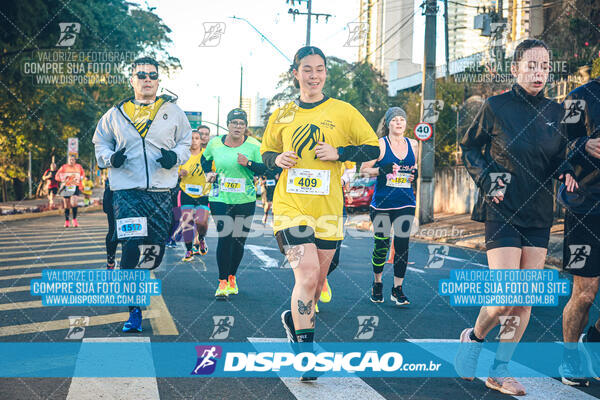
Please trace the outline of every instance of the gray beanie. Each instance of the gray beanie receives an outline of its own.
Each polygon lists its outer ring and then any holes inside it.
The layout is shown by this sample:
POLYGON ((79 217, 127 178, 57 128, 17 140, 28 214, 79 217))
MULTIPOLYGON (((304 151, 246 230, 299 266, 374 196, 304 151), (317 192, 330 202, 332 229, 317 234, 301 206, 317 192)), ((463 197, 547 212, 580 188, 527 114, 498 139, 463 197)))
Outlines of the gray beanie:
POLYGON ((385 123, 386 127, 389 127, 389 124, 392 119, 397 116, 400 116, 407 120, 407 116, 406 113, 402 108, 398 107, 391 107, 386 111, 385 116, 385 123))

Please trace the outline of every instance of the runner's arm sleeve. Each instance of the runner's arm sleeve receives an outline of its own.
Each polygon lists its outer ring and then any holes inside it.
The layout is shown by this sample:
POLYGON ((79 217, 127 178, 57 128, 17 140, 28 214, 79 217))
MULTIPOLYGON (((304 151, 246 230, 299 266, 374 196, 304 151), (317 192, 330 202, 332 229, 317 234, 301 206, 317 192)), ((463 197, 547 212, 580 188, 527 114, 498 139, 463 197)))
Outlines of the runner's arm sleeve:
POLYGON ((349 136, 350 142, 347 146, 342 146, 337 148, 339 157, 338 161, 345 162, 345 161, 362 162, 369 161, 378 158, 380 153, 379 142, 377 136, 370 125, 360 112, 349 104, 350 109, 348 113, 350 117, 345 128, 350 134, 349 136))
POLYGON ((267 126, 264 133, 260 149, 260 153, 262 154, 262 160, 268 169, 272 169, 276 168, 275 160, 277 156, 283 152, 283 144, 280 129, 275 128, 275 124, 274 122, 280 110, 279 109, 274 111, 269 119, 267 126))
POLYGON ((176 130, 175 135, 175 140, 176 144, 174 148, 166 150, 171 150, 177 154, 177 161, 176 165, 180 165, 185 164, 190 157, 190 148, 192 140, 192 130, 188 120, 185 114, 182 110, 179 110, 178 115, 178 121, 176 130))
POLYGON ((109 123, 109 115, 110 111, 102 116, 97 125, 92 141, 95 147, 95 154, 99 168, 107 168, 111 167, 110 159, 117 149, 116 148, 116 143, 115 136, 109 123))
POLYGON ((489 172, 495 172, 490 170, 490 166, 482 154, 483 149, 490 144, 491 139, 490 135, 493 128, 493 114, 490 108, 489 102, 486 100, 482 106, 474 120, 462 139, 460 145, 462 152, 462 159, 467 170, 477 186, 480 188, 485 188, 489 172))
POLYGON ((256 142, 256 146, 254 146, 250 155, 249 160, 252 161, 251 166, 246 167, 251 170, 254 174, 259 176, 263 174, 268 169, 263 162, 262 157, 260 151, 260 143, 256 142))
POLYGON ((262 159, 265 166, 269 169, 273 169, 280 168, 275 165, 275 160, 280 153, 277 152, 267 151, 262 154, 262 159))

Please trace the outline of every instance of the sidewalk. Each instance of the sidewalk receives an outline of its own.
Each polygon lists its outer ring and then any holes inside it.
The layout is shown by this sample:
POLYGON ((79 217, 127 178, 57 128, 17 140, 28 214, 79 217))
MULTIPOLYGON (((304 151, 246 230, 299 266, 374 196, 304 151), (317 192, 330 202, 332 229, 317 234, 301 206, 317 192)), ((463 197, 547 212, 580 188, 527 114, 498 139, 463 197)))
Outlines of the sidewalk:
MULTIPOLYGON (((484 224, 471 220, 470 214, 446 214, 440 213, 434 215, 434 222, 419 226, 417 231, 412 238, 428 241, 432 241, 485 251, 485 239, 484 224)), ((563 221, 561 220, 552 226, 546 263, 552 266, 562 268, 563 228, 563 221)), ((367 214, 350 214, 347 226, 351 226, 361 230, 371 230, 371 224, 367 214)))
MULTIPOLYGON (((46 198, 16 201, 6 202, 0 203, 0 221, 4 221, 34 217, 39 217, 47 215, 62 214, 63 202, 61 195, 54 198, 54 208, 50 209, 48 205, 48 199, 46 198)), ((100 204, 104 190, 101 186, 93 189, 90 199, 90 205, 85 207, 81 207, 80 210, 84 211, 93 211, 101 209, 100 204)), ((83 200, 83 196, 80 196, 80 204, 83 200)))

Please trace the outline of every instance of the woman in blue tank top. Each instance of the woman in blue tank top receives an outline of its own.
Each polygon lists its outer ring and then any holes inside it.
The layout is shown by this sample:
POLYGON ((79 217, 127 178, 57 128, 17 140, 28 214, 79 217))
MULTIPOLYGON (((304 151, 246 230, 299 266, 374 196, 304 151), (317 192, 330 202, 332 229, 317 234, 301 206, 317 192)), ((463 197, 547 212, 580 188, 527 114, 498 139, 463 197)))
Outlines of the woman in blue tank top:
POLYGON ((416 175, 416 160, 418 156, 418 147, 416 141, 404 137, 407 122, 405 111, 398 107, 392 107, 386 111, 382 135, 379 140, 380 150, 379 159, 361 164, 361 171, 372 176, 377 176, 377 181, 370 207, 370 215, 374 230, 374 248, 372 256, 372 263, 374 278, 371 296, 371 301, 377 303, 383 302, 383 293, 382 274, 390 245, 390 232, 393 225, 394 235, 393 242, 395 254, 394 259, 394 282, 390 298, 398 305, 411 304, 402 289, 403 282, 407 266, 409 239, 415 212, 416 201, 412 185, 416 175))

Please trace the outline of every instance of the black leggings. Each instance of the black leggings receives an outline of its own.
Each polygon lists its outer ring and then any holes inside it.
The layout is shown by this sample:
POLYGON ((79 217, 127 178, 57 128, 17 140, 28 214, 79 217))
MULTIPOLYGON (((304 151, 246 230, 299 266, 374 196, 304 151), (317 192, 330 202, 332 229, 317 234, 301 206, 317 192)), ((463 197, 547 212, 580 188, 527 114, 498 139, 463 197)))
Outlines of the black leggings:
POLYGON ((108 228, 108 232, 105 239, 107 258, 107 264, 114 264, 116 252, 118 244, 115 233, 116 226, 115 221, 114 211, 112 203, 112 192, 108 186, 106 185, 103 197, 103 211, 107 214, 108 228))
POLYGON ((374 248, 372 256, 372 263, 374 274, 382 273, 390 246, 390 232, 393 225, 394 228, 394 236, 393 241, 395 254, 394 259, 394 276, 400 278, 404 278, 407 266, 408 258, 408 251, 410 234, 414 217, 415 208, 411 207, 395 210, 376 210, 371 207, 370 215, 374 231, 374 248))
POLYGON ((211 202, 210 207, 212 216, 216 224, 217 231, 219 236, 216 254, 220 280, 227 280, 229 275, 235 276, 240 263, 243 257, 244 247, 251 225, 252 220, 255 210, 255 202, 229 205, 222 202, 211 202))

